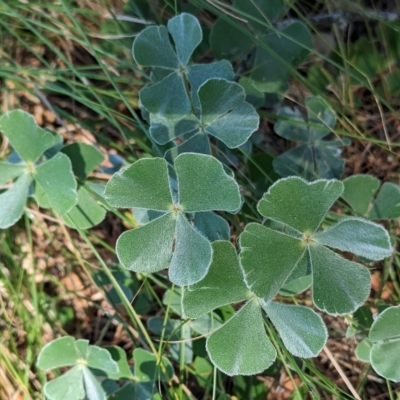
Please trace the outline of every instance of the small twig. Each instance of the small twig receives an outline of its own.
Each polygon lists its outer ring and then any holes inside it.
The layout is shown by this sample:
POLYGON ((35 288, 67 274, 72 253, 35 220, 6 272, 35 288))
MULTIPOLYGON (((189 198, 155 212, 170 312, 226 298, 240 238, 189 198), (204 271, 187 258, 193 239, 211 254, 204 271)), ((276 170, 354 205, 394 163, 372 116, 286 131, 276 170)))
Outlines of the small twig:
POLYGON ((324 351, 344 382, 352 394, 357 400, 361 400, 361 399, 354 387, 348 379, 344 372, 333 356, 329 349, 325 345, 324 350, 324 351))

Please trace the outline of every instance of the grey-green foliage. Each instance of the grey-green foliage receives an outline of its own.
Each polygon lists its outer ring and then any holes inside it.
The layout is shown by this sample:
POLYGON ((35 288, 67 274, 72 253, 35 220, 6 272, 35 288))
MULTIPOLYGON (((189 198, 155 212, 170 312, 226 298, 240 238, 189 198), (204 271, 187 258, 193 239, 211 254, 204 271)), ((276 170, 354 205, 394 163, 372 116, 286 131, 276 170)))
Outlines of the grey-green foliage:
POLYGON ((33 186, 33 194, 40 207, 51 208, 57 213, 61 215, 66 224, 83 229, 88 228, 104 220, 105 212, 103 207, 99 206, 85 187, 84 182, 88 176, 103 160, 102 154, 92 146, 82 143, 75 143, 62 148, 62 138, 44 130, 38 126, 33 116, 21 110, 15 110, 0 116, 0 131, 9 139, 10 143, 20 160, 18 163, 0 162, 0 184, 4 184, 12 180, 17 179, 10 189, 0 195, 0 228, 6 228, 14 224, 21 217, 31 187, 33 186))
POLYGON ((248 23, 243 24, 225 14, 214 23, 210 36, 210 42, 214 55, 218 58, 237 59, 242 60, 248 57, 251 61, 248 70, 248 76, 255 90, 261 94, 265 92, 281 92, 287 89, 287 78, 292 69, 304 61, 312 44, 312 39, 308 29, 302 22, 288 22, 277 24, 278 19, 287 11, 286 1, 278 0, 269 1, 257 0, 253 1, 243 0, 233 0, 232 9, 248 23))
POLYGON ((261 372, 274 362, 276 355, 276 351, 268 337, 264 325, 263 314, 265 313, 278 331, 285 345, 292 354, 301 357, 314 357, 321 351, 326 341, 327 333, 321 318, 311 309, 301 306, 297 306, 269 301, 264 301, 251 292, 244 282, 244 277, 233 245, 226 241, 214 241, 213 245, 214 253, 213 261, 205 278, 196 284, 183 289, 182 304, 184 315, 191 318, 198 318, 223 305, 245 301, 241 309, 222 326, 214 326, 214 331, 207 338, 206 348, 212 362, 220 369, 229 375, 251 375, 261 372))
POLYGON ((86 398, 89 400, 106 400, 106 395, 93 371, 95 370, 100 371, 105 376, 113 376, 117 380, 120 376, 120 369, 118 363, 114 361, 110 353, 105 349, 90 345, 88 341, 81 339, 76 341, 73 337, 67 336, 52 341, 42 348, 37 360, 37 368, 44 370, 51 370, 63 367, 72 367, 69 371, 55 379, 47 383, 44 387, 43 392, 47 399, 52 400, 60 400, 64 399, 79 400, 86 398))
POLYGON ((344 186, 344 190, 341 197, 348 203, 357 214, 372 220, 387 219, 395 219, 400 217, 400 186, 386 181, 379 189, 380 181, 376 178, 369 175, 354 175, 343 180, 344 186), (378 190, 379 192, 375 199, 373 199, 378 190))
POLYGON ((276 133, 280 136, 288 140, 298 142, 299 145, 280 155, 274 159, 273 164, 275 171, 280 175, 284 177, 294 175, 298 175, 308 180, 322 178, 327 179, 340 178, 343 172, 344 166, 344 160, 339 158, 341 151, 341 147, 350 143, 347 139, 337 140, 323 140, 330 134, 331 134, 336 123, 336 116, 334 112, 329 109, 321 98, 317 97, 306 97, 307 120, 305 122, 302 114, 298 108, 283 107, 278 110, 278 120, 274 128, 276 133))
POLYGON ((381 313, 373 323, 369 333, 369 337, 360 342, 356 349, 356 354, 359 359, 365 362, 370 362, 373 368, 377 373, 385 378, 396 382, 400 382, 400 361, 399 357, 400 351, 400 305, 388 308, 381 313))
POLYGON ((152 82, 145 86, 140 93, 141 104, 149 112, 150 133, 155 142, 161 145, 171 142, 178 137, 186 139, 183 146, 170 151, 169 156, 173 158, 185 151, 209 154, 210 150, 207 134, 211 135, 225 143, 228 147, 235 148, 245 143, 258 126, 259 118, 254 108, 245 101, 245 92, 241 86, 233 82, 234 74, 230 63, 224 60, 204 65, 190 63, 192 53, 202 40, 202 31, 198 20, 190 14, 184 13, 170 19, 167 26, 150 26, 143 30, 136 38, 133 45, 133 56, 138 65, 152 68, 152 82), (174 46, 170 42, 171 35, 174 46))
MULTIPOLYGON (((211 229, 203 226, 214 222, 219 217, 206 214, 214 210, 233 212, 237 212, 241 205, 241 198, 238 185, 225 171, 221 163, 211 156, 191 153, 185 153, 178 156, 175 160, 174 166, 177 179, 177 195, 172 189, 166 160, 160 158, 142 159, 115 174, 106 186, 105 197, 112 206, 123 208, 141 208, 161 212, 162 214, 139 228, 123 233, 118 240, 116 248, 118 256, 123 266, 134 271, 145 273, 155 272, 169 267, 169 276, 171 281, 181 286, 194 284, 206 275, 212 259, 212 249, 209 239, 211 229), (201 213, 202 227, 200 231, 188 221, 186 214, 201 213)), ((219 223, 222 234, 227 226, 219 223)))
POLYGON ((17 179, 10 189, 0 195, 0 228, 6 228, 13 225, 22 215, 30 187, 33 182, 35 186, 47 200, 47 204, 57 213, 64 214, 70 211, 77 204, 77 185, 73 175, 71 162, 66 155, 59 153, 46 161, 39 163, 45 151, 56 145, 57 137, 39 127, 32 116, 22 110, 15 110, 0 116, 0 130, 9 140, 11 145, 22 161, 17 164, 6 162, 0 163, 0 180, 2 185, 12 179, 17 179))
POLYGON ((224 324, 213 331, 207 339, 206 347, 211 360, 219 369, 230 375, 249 375, 261 372, 275 360, 276 352, 265 331, 263 316, 263 311, 275 327, 288 350, 295 356, 312 357, 318 354, 326 343, 327 332, 321 318, 312 310, 306 307, 274 302, 275 296, 283 291, 298 293, 312 285, 313 301, 317 308, 331 314, 347 314, 353 312, 367 299, 370 289, 370 275, 367 268, 355 262, 347 260, 328 248, 346 251, 378 261, 390 255, 392 251, 388 233, 380 225, 358 218, 343 218, 337 223, 322 230, 323 221, 328 211, 343 192, 343 183, 336 180, 320 180, 310 183, 298 177, 290 177, 276 182, 258 203, 258 210, 266 219, 265 225, 249 223, 239 238, 240 250, 239 261, 233 245, 225 241, 213 241, 213 260, 206 276, 199 282, 183 289, 182 306, 185 317, 197 318, 217 308, 230 303, 245 302, 241 309, 224 324))
POLYGON ((336 180, 319 180, 309 183, 299 177, 290 177, 276 182, 263 197, 258 204, 258 211, 268 220, 272 221, 277 225, 270 227, 255 223, 248 224, 239 239, 241 249, 240 258, 247 285, 252 292, 266 301, 272 300, 285 284, 301 268, 311 275, 313 302, 318 308, 331 314, 347 314, 356 310, 368 297, 370 288, 370 275, 368 269, 355 262, 343 258, 329 248, 347 251, 372 260, 380 260, 391 255, 392 249, 387 231, 379 225, 359 218, 343 218, 337 223, 322 230, 324 218, 330 208, 343 192, 343 183, 336 180))

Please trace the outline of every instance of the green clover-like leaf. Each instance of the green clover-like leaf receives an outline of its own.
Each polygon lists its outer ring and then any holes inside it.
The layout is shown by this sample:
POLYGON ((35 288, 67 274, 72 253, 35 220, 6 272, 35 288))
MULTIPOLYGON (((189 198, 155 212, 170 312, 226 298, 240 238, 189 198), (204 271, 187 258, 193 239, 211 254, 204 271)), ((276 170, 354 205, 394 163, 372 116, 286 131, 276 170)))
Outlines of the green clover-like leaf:
POLYGON ((168 29, 162 26, 157 27, 153 26, 145 29, 136 37, 133 46, 133 57, 139 65, 167 69, 170 73, 162 73, 163 78, 157 82, 144 88, 140 93, 140 99, 142 104, 150 113, 170 119, 180 119, 190 112, 190 100, 186 87, 187 77, 183 73, 193 52, 202 39, 202 32, 198 20, 190 14, 183 13, 168 21, 168 29), (173 48, 168 36, 169 31, 174 41, 176 52, 173 48))
POLYGON ((115 174, 106 187, 105 196, 109 203, 116 207, 136 207, 163 212, 162 215, 139 228, 123 233, 117 241, 117 254, 123 266, 136 272, 151 273, 170 267, 170 280, 180 286, 194 284, 206 275, 212 259, 212 248, 209 240, 195 229, 187 220, 184 213, 206 212, 216 210, 235 212, 240 208, 241 200, 238 185, 225 171, 221 163, 211 156, 188 153, 184 153, 175 158, 175 169, 178 187, 178 200, 175 204, 172 195, 172 190, 168 175, 168 166, 164 159, 156 158, 139 160, 127 168, 115 174))
POLYGON ((166 357, 162 357, 161 363, 157 363, 157 359, 155 355, 145 350, 140 348, 136 348, 133 353, 134 360, 135 364, 135 376, 139 382, 155 382, 159 380, 164 381, 168 381, 172 379, 174 373, 172 365, 166 357))
POLYGON ((232 317, 222 326, 213 332, 207 339, 206 345, 207 351, 212 362, 222 371, 228 375, 251 375, 259 373, 268 368, 274 361, 276 357, 276 351, 265 332, 264 323, 260 306, 257 300, 255 299, 249 301, 232 317))
POLYGON ((15 110, 4 114, 0 118, 0 130, 9 140, 11 145, 24 162, 29 163, 33 163, 38 160, 41 155, 48 149, 53 146, 55 140, 53 135, 38 126, 33 116, 21 110, 15 110))
POLYGON ((31 174, 26 173, 21 176, 18 179, 10 189, 0 195, 0 229, 4 229, 10 227, 19 220, 23 213, 24 208, 32 180, 33 180, 31 174))
POLYGON ((308 276, 310 269, 312 278, 313 301, 318 308, 331 314, 344 314, 353 312, 368 298, 370 287, 370 276, 368 270, 360 264, 347 260, 325 247, 327 246, 344 251, 350 251, 360 256, 375 260, 383 259, 391 254, 392 250, 388 234, 384 228, 374 223, 356 218, 343 219, 325 230, 318 230, 327 212, 343 191, 343 184, 335 180, 319 180, 309 184, 297 176, 277 181, 262 198, 258 205, 259 212, 268 219, 283 226, 278 230, 273 224, 269 227, 254 223, 248 224, 239 239, 241 249, 240 261, 244 271, 246 284, 251 291, 266 302, 271 301, 292 277, 301 278, 296 272, 297 267, 307 271, 304 276, 308 276))
POLYGON ((189 287, 183 289, 182 305, 185 316, 191 318, 198 318, 207 313, 221 306, 245 300, 249 297, 249 292, 243 280, 243 274, 240 268, 235 249, 231 243, 226 241, 217 241, 212 243, 213 251, 213 261, 205 278, 199 282, 189 287))
POLYGON ((68 157, 62 153, 58 153, 57 155, 37 167, 34 174, 36 184, 39 185, 47 199, 50 206, 56 213, 61 214, 69 212, 77 203, 77 184, 72 172, 72 166, 68 157))
POLYGON ((11 226, 21 217, 31 183, 34 182, 34 192, 36 200, 41 207, 52 208, 57 214, 63 214, 70 211, 76 204, 78 200, 76 180, 73 175, 71 162, 66 155, 58 152, 62 143, 62 138, 45 131, 38 126, 34 118, 29 114, 21 110, 16 110, 3 115, 0 119, 0 131, 9 138, 12 145, 20 162, 16 164, 5 162, 0 163, 1 184, 20 177, 10 189, 0 195, 0 207, 3 211, 0 215, 0 228, 5 228, 11 226), (42 158, 46 160, 40 163, 42 158))
MULTIPOLYGON (((150 132, 156 142, 160 144, 164 144, 178 137, 190 134, 190 142, 196 137, 208 134, 213 136, 220 140, 230 148, 235 148, 245 143, 253 132, 258 128, 259 121, 259 117, 254 107, 245 101, 245 90, 238 84, 222 78, 218 79, 214 77, 204 81, 199 87, 195 98, 198 102, 199 109, 197 117, 192 114, 187 115, 183 118, 175 121, 170 121, 157 115, 150 115, 151 125, 150 132)), ((202 77, 200 69, 198 79, 194 73, 189 76, 199 81, 202 77)), ((205 149, 200 151, 209 151, 207 145, 205 149)), ((171 102, 166 102, 165 108, 171 102)), ((188 140, 181 146, 185 146, 188 140)))
POLYGON ((321 351, 325 345, 328 337, 327 330, 321 317, 308 307, 279 303, 271 301, 267 303, 261 303, 264 309, 277 330, 287 349, 294 355, 299 357, 308 358, 317 356, 321 351))
POLYGON ((270 342, 263 326, 263 321, 260 311, 261 306, 277 329, 289 351, 296 356, 305 357, 312 357, 317 355, 325 344, 327 337, 327 332, 322 320, 314 311, 305 307, 264 301, 256 297, 246 286, 242 269, 240 268, 236 252, 232 244, 226 241, 215 241, 212 245, 214 250, 212 263, 205 278, 192 286, 183 288, 182 295, 182 308, 185 317, 201 319, 208 313, 221 306, 250 299, 244 307, 223 325, 212 324, 208 315, 208 330, 202 333, 212 331, 207 343, 207 351, 214 365, 229 375, 242 374, 254 374, 261 371, 275 360, 275 350, 270 342), (254 362, 252 367, 249 359, 254 362))
POLYGON ((400 382, 400 363, 398 355, 400 354, 400 306, 393 307, 390 307, 382 312, 372 325, 369 334, 369 339, 372 344, 370 352, 370 361, 372 366, 376 372, 385 378, 396 382, 400 382))
POLYGON ((27 170, 26 165, 22 164, 14 164, 6 162, 0 162, 0 185, 3 185, 12 180, 24 174, 27 170))
MULTIPOLYGON (((245 102, 245 92, 241 86, 233 82, 234 75, 230 63, 224 60, 205 65, 188 64, 194 50, 202 40, 201 28, 196 18, 189 14, 183 13, 170 20, 167 27, 148 27, 137 36, 133 46, 133 55, 138 64, 153 67, 152 82, 140 91, 140 99, 143 106, 150 114, 150 134, 157 143, 162 145, 179 137, 198 135, 211 134, 232 148, 241 146, 258 127, 259 118, 253 106, 245 102), (168 33, 170 33, 175 45, 175 51, 169 42, 168 33)), ((184 151, 210 154, 208 139, 203 136, 200 147, 198 141, 184 142, 185 149, 181 148, 170 152, 169 158, 173 159, 184 151), (207 143, 203 144, 205 138, 207 143)))
POLYGON ((37 363, 37 367, 43 370, 54 369, 67 366, 73 367, 65 374, 47 383, 44 388, 45 397, 51 400, 60 400, 65 399, 65 396, 73 400, 81 400, 85 398, 89 400, 98 400, 107 398, 105 393, 97 379, 90 368, 102 371, 106 376, 118 373, 118 365, 112 358, 109 352, 96 346, 89 345, 87 340, 76 340, 72 337, 67 336, 54 340, 43 347, 38 357, 37 363))
POLYGON ((348 144, 347 140, 337 141, 332 141, 322 140, 333 131, 336 121, 336 116, 326 105, 320 97, 309 97, 306 99, 307 119, 307 125, 305 122, 302 115, 298 109, 292 109, 288 107, 284 107, 278 110, 279 121, 275 125, 275 132, 286 139, 299 142, 300 145, 290 150, 275 158, 273 162, 274 168, 281 176, 299 175, 309 180, 319 178, 323 178, 327 179, 338 178, 342 175, 344 166, 344 161, 338 157, 342 146, 348 144))
POLYGON ((385 182, 381 187, 375 200, 373 200, 375 194, 378 190, 379 186, 379 180, 369 175, 355 175, 347 178, 343 181, 345 189, 341 197, 352 207, 355 212, 371 220, 386 219, 395 219, 400 217, 400 187, 390 182, 385 182))

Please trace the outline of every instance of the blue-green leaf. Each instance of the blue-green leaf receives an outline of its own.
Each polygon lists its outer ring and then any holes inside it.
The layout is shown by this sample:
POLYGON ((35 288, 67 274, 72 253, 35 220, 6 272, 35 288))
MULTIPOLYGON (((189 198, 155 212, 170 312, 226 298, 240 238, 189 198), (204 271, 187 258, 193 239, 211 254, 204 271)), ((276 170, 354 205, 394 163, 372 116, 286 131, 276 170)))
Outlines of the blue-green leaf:
POLYGON ((264 327, 264 323, 261 311, 260 306, 256 300, 250 300, 247 304, 242 307, 233 317, 209 336, 206 343, 207 351, 212 362, 220 370, 228 375, 251 375, 259 373, 268 368, 274 361, 276 357, 276 351, 267 336, 264 327))
POLYGON ((313 277, 313 300, 315 305, 321 310, 333 315, 342 315, 352 313, 364 303, 368 297, 370 292, 370 283, 371 279, 368 269, 361 265, 343 258, 325 247, 318 245, 311 245, 309 248, 313 277))
POLYGON ((196 17, 186 13, 182 13, 168 21, 168 30, 173 38, 175 43, 175 47, 179 61, 182 66, 186 66, 193 52, 202 40, 202 29, 196 17))
POLYGON ((350 217, 341 219, 338 223, 312 236, 319 243, 343 251, 347 251, 366 258, 370 260, 380 260, 390 256, 393 251, 388 232, 381 226, 372 222, 358 218, 350 217))
POLYGON ((118 239, 116 246, 117 255, 122 265, 126 268, 136 272, 149 273, 168 268, 172 254, 172 249, 174 238, 176 221, 172 213, 168 213, 139 228, 134 229, 123 233, 118 239))
POLYGON ((268 191, 263 197, 258 204, 258 211, 267 218, 281 222, 290 226, 302 232, 314 232, 319 226, 329 209, 341 194, 343 190, 343 183, 335 180, 320 180, 309 183, 298 177, 290 177, 280 180, 270 187, 268 191))
POLYGON ((207 272, 211 263, 212 257, 212 248, 210 242, 203 236, 196 231, 189 223, 181 213, 177 216, 176 235, 176 239, 175 250, 170 264, 169 277, 172 282, 180 286, 184 286, 191 285, 203 279, 207 272))
POLYGON ((380 185, 380 180, 370 175, 354 175, 343 180, 344 190, 341 196, 352 208, 355 212, 361 215, 365 215, 368 211, 371 202, 373 197, 377 191, 380 185))
POLYGON ((141 159, 114 174, 107 184, 105 191, 105 197, 111 206, 122 208, 135 207, 161 211, 166 211, 170 210, 173 203, 169 184, 168 169, 166 161, 160 158, 150 158, 148 159, 141 159))
POLYGON ((284 304, 270 301, 262 306, 273 323, 286 347, 294 356, 305 358, 316 357, 321 351, 325 345, 327 340, 328 334, 322 318, 311 309, 303 306, 284 304))
POLYGON ((65 154, 59 153, 58 154, 46 162, 37 167, 34 176, 36 183, 40 185, 44 192, 52 209, 57 213, 62 215, 68 212, 76 205, 78 200, 77 189, 77 184, 72 172, 72 166, 68 157, 65 154))
POLYGON ((22 110, 16 110, 3 114, 0 118, 0 130, 9 140, 11 145, 24 162, 36 162, 42 154, 48 149, 53 146, 55 140, 53 135, 38 126, 33 116, 22 110))
POLYGON ((5 229, 11 226, 19 220, 23 213, 30 185, 32 181, 32 177, 30 173, 26 173, 21 176, 17 180, 10 189, 0 195, 0 229, 5 229))
POLYGON ((185 316, 191 318, 198 318, 214 309, 224 305, 238 302, 244 300, 249 297, 249 292, 244 282, 243 274, 238 262, 236 252, 232 244, 226 241, 215 241, 212 245, 214 251, 213 256, 212 263, 205 278, 199 282, 187 288, 183 288, 183 294, 182 305, 185 316))
POLYGON ((259 224, 253 223, 249 223, 239 238, 239 242, 241 250, 240 257, 240 262, 244 271, 246 283, 249 289, 259 297, 267 301, 274 298, 290 275, 305 252, 305 247, 300 240, 290 236, 265 227, 259 224))
POLYGON ((182 75, 176 72, 173 72, 161 81, 154 84, 145 86, 140 92, 140 100, 143 106, 150 113, 162 118, 176 120, 182 119, 184 117, 191 111, 191 104, 184 83, 182 75))
POLYGON ((223 211, 236 212, 241 205, 241 199, 238 185, 233 178, 226 173, 221 163, 212 156, 190 153, 184 153, 175 158, 175 168, 178 180, 179 194, 179 202, 185 212, 191 212, 219 210, 223 211))
POLYGON ((170 69, 177 69, 179 66, 179 62, 170 42, 167 29, 163 26, 152 26, 144 29, 136 38, 133 44, 133 56, 137 64, 143 66, 158 67, 170 69))

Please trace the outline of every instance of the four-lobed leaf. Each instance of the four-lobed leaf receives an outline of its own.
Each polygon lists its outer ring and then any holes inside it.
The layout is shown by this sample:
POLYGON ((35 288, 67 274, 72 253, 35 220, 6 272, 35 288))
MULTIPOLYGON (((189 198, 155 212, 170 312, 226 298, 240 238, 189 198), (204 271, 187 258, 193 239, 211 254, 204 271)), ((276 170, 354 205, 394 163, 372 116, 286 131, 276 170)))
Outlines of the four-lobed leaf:
POLYGON ((272 302, 266 302, 256 297, 246 286, 241 268, 234 247, 230 242, 222 241, 215 241, 212 245, 214 250, 212 263, 206 276, 203 280, 189 287, 183 288, 182 297, 182 308, 185 316, 191 318, 199 318, 219 307, 232 303, 248 301, 241 309, 223 325, 216 325, 207 340, 206 347, 211 360, 218 368, 229 375, 248 375, 255 374, 264 370, 275 360, 276 352, 265 331, 262 313, 263 309, 280 334, 285 345, 290 352, 296 356, 305 357, 312 357, 317 355, 326 343, 327 335, 326 329, 321 318, 311 309, 301 306, 296 306, 272 302))
POLYGON ((47 383, 43 390, 46 397, 51 400, 61 400, 67 398, 73 400, 81 400, 86 397, 89 400, 106 400, 106 395, 94 373, 93 370, 100 371, 105 376, 117 374, 119 370, 118 364, 113 359, 110 353, 106 350, 89 344, 87 340, 76 340, 72 337, 67 336, 56 339, 44 346, 39 355, 36 364, 39 369, 46 370, 54 369, 67 366, 72 368, 65 374, 47 383))
MULTIPOLYGON (((210 147, 206 134, 210 134, 225 143, 228 147, 235 148, 243 144, 258 127, 259 117, 253 106, 245 102, 245 92, 241 86, 231 80, 235 77, 230 63, 224 60, 205 65, 189 64, 192 53, 202 40, 202 32, 198 20, 190 14, 183 13, 169 20, 167 27, 154 26, 144 29, 136 38, 133 45, 133 55, 138 65, 153 67, 152 82, 140 91, 141 104, 150 114, 150 134, 158 144, 163 145, 179 137, 185 137, 185 151, 210 154, 210 147), (171 35, 175 48, 171 44, 167 33, 171 35), (194 139, 193 135, 203 137, 194 139)), ((180 149, 167 153, 173 158, 184 150, 180 149)))
POLYGON ((72 166, 69 158, 64 154, 60 153, 53 155, 46 161, 38 163, 48 150, 57 145, 59 138, 39 127, 32 115, 20 110, 15 110, 0 116, 0 130, 9 140, 20 160, 19 165, 4 161, 0 165, 0 172, 4 172, 0 180, 3 184, 13 179, 18 178, 14 185, 8 190, 0 195, 0 203, 2 211, 0 211, 0 229, 6 228, 14 224, 22 215, 31 184, 35 186, 35 196, 40 206, 52 207, 56 213, 63 214, 70 211, 77 204, 77 185, 72 172, 72 166))
POLYGON ((308 262, 312 278, 313 301, 318 308, 331 314, 346 314, 355 311, 369 296, 370 274, 364 266, 343 258, 328 248, 349 251, 372 260, 379 260, 391 255, 392 249, 387 231, 377 224, 357 218, 344 219, 324 230, 319 229, 329 209, 342 193, 344 185, 338 180, 320 180, 309 183, 298 177, 291 177, 277 181, 258 203, 258 210, 266 219, 282 225, 280 230, 254 223, 248 224, 239 239, 241 251, 240 259, 245 275, 245 280, 249 289, 267 302, 273 299, 300 263, 308 262))
POLYGON ((123 233, 117 241, 117 254, 123 266, 137 272, 148 273, 158 271, 169 267, 169 274, 171 281, 181 286, 194 284, 206 275, 212 259, 212 248, 209 240, 191 225, 186 218, 185 213, 220 211, 236 212, 240 208, 241 198, 238 185, 225 171, 221 163, 211 156, 188 153, 184 153, 175 158, 175 171, 177 178, 178 194, 175 200, 172 190, 168 173, 168 165, 164 159, 156 158, 139 160, 127 168, 115 174, 106 187, 105 196, 109 203, 116 207, 135 207, 164 212, 161 216, 139 228, 123 233))
POLYGON ((298 108, 294 109, 288 107, 284 107, 278 110, 278 115, 279 119, 274 128, 276 133, 280 136, 288 140, 299 142, 299 146, 295 147, 275 158, 273 164, 275 171, 283 177, 294 175, 298 175, 308 180, 322 178, 327 179, 340 178, 343 172, 344 166, 344 160, 339 158, 341 151, 339 148, 349 143, 346 139, 332 141, 324 140, 333 130, 336 123, 336 115, 326 105, 320 97, 308 97, 306 100, 307 118, 307 124, 298 108))

